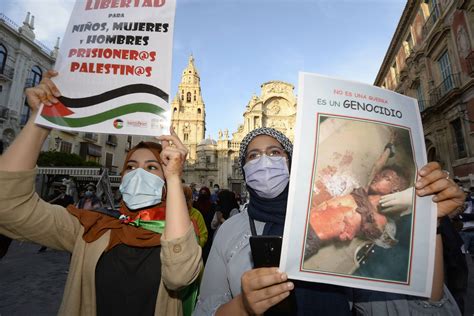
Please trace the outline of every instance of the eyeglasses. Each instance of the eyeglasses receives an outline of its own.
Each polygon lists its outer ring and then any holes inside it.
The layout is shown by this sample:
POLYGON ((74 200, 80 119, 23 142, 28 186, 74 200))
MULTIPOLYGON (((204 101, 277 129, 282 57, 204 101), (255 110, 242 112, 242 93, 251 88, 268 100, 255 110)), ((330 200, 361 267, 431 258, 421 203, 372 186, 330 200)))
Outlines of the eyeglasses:
POLYGON ((256 150, 252 150, 246 153, 246 162, 251 161, 259 158, 263 155, 265 155, 268 157, 286 157, 286 154, 283 148, 275 146, 273 146, 268 148, 264 151, 256 150))

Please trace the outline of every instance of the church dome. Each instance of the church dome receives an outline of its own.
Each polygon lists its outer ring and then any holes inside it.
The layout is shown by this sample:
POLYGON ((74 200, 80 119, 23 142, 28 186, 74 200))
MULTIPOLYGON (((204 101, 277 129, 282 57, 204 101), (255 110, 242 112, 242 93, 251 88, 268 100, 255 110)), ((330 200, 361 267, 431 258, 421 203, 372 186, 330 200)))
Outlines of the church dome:
POLYGON ((207 139, 204 139, 200 142, 198 146, 207 146, 211 145, 212 146, 216 146, 217 144, 218 143, 214 140, 210 138, 205 138, 207 139))

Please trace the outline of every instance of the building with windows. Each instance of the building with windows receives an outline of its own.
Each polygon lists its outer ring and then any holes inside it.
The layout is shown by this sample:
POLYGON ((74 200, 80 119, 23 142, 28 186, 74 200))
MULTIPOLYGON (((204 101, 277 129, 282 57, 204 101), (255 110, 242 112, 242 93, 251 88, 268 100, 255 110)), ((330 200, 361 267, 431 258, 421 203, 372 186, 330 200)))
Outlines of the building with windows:
POLYGON ((52 51, 35 39, 34 28, 34 17, 28 13, 21 27, 17 25, 5 15, 0 14, 0 138, 0 148, 6 148, 11 143, 27 120, 29 116, 29 108, 25 104, 24 89, 38 84, 42 77, 43 72, 52 67, 54 63, 57 52, 57 47, 52 51))
MULTIPOLYGON (((261 85, 261 94, 252 96, 243 115, 243 122, 231 136, 228 130, 219 131, 218 139, 205 138, 206 109, 201 92, 200 78, 192 55, 187 66, 183 71, 177 93, 171 104, 172 116, 172 123, 180 138, 190 150, 183 177, 187 183, 195 182, 200 185, 212 186, 217 183, 223 188, 228 188, 240 193, 244 190, 242 177, 237 161, 241 139, 252 129, 263 126, 275 127, 293 139, 296 110, 296 98, 293 85, 279 81, 270 81, 261 85)), ((21 27, 4 15, 0 13, 0 127, 1 143, 5 149, 18 134, 30 116, 29 108, 26 104, 24 89, 38 84, 46 71, 52 68, 58 53, 59 39, 55 48, 50 50, 34 38, 34 17, 28 13, 21 27)), ((77 154, 89 161, 94 161, 109 169, 112 175, 120 171, 128 149, 148 137, 120 135, 113 135, 53 130, 46 141, 43 149, 77 154)), ((58 170, 62 174, 67 174, 67 170, 58 170)))
POLYGON ((261 94, 252 96, 249 101, 243 114, 243 123, 238 126, 237 131, 230 136, 228 130, 219 131, 218 139, 205 138, 205 112, 205 104, 202 97, 200 83, 200 78, 193 59, 191 55, 187 67, 183 70, 177 93, 171 104, 172 113, 172 123, 178 135, 188 148, 189 153, 183 176, 187 183, 194 183, 211 187, 215 184, 219 184, 221 188, 228 188, 236 192, 244 191, 243 179, 238 164, 238 158, 241 141, 248 132, 258 127, 272 127, 281 131, 293 140, 296 114, 296 98, 293 85, 279 81, 271 81, 261 85, 261 94))
POLYGON ((465 187, 474 186, 474 56, 473 43, 474 21, 474 2, 469 0, 408 0, 397 27, 374 84, 417 99, 423 123, 428 160, 441 162, 443 168, 462 181, 465 187))
MULTIPOLYGON (((48 69, 52 69, 58 52, 59 42, 58 38, 55 48, 51 50, 35 39, 34 28, 34 17, 28 13, 21 27, 0 12, 0 152, 7 148, 26 123, 30 115, 30 110, 26 103, 24 92, 25 88, 33 87, 41 81, 43 75, 48 69)), ((88 161, 95 161, 108 168, 113 174, 121 170, 127 150, 145 138, 138 136, 116 135, 70 132, 53 130, 45 143, 43 150, 50 150, 77 154, 88 161)))

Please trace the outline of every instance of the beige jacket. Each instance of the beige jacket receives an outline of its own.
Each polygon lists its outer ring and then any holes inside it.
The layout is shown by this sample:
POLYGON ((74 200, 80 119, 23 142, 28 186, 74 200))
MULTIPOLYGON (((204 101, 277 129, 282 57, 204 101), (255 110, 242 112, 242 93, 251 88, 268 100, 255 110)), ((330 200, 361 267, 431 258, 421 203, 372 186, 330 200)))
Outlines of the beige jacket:
MULTIPOLYGON (((58 205, 52 205, 42 200, 34 191, 37 169, 27 171, 13 172, 0 171, 0 233, 14 239, 32 241, 51 248, 71 252, 72 256, 62 302, 58 314, 63 315, 96 315, 95 270, 97 262, 108 244, 110 236, 109 231, 93 243, 86 243, 82 237, 84 229, 79 221, 64 208, 58 205)), ((181 301, 177 297, 177 290, 191 283, 197 278, 202 267, 201 250, 196 240, 192 224, 185 236, 168 241, 163 235, 161 241, 161 282, 155 308, 155 315, 182 315, 181 301)))

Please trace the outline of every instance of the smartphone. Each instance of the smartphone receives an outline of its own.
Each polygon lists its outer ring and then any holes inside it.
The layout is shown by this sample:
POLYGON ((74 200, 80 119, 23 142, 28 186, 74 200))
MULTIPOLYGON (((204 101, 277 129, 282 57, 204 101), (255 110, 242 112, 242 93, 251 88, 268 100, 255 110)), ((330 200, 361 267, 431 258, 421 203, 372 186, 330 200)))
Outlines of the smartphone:
MULTIPOLYGON (((282 236, 250 236, 250 244, 252 256, 254 264, 254 268, 273 267, 279 267, 282 243, 282 236)), ((291 291, 290 296, 284 299, 284 300, 268 309, 266 313, 274 315, 291 315, 296 313, 296 300, 294 291, 291 291)))
POLYGON ((282 236, 259 236, 250 236, 250 244, 251 250, 254 266, 254 268, 271 267, 279 267, 280 258, 282 243, 282 236))

